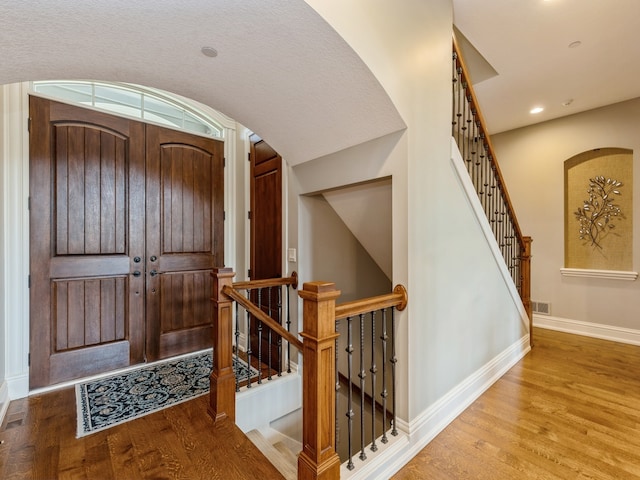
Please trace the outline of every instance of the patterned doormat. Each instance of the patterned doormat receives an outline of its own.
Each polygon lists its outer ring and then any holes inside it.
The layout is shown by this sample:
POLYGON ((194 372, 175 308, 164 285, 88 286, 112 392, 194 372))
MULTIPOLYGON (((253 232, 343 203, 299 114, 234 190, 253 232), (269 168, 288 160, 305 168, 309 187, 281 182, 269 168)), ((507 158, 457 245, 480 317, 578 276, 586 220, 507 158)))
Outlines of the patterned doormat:
MULTIPOLYGON (((88 382, 76 384, 77 422, 77 434, 78 438, 195 398, 209 392, 209 378, 212 367, 212 357, 211 350, 165 362, 143 366, 134 370, 88 382)), ((254 367, 249 368, 243 360, 233 357, 234 372, 237 378, 247 380, 250 371, 251 379, 259 373, 254 367)))

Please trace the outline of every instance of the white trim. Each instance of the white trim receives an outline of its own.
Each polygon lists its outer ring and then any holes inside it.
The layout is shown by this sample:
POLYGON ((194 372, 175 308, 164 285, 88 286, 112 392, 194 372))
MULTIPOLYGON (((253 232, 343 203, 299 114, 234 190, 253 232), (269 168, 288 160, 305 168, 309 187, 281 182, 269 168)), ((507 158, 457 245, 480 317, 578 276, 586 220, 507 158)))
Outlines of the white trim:
POLYGON ((6 380, 8 388, 9 396, 12 399, 18 399, 26 397, 29 395, 29 376, 28 370, 23 373, 11 375, 8 375, 5 380, 6 380))
POLYGON ((612 341, 640 346, 640 330, 618 327, 614 326, 581 321, 544 315, 539 315, 533 314, 533 325, 536 327, 568 333, 612 341))
POLYGON ((0 386, 0 425, 3 423, 10 401, 7 382, 5 380, 0 386))
POLYGON ((352 474, 341 477, 352 479, 370 479, 389 478, 397 472, 482 394, 530 351, 529 338, 528 333, 470 376, 424 411, 409 424, 399 421, 398 428, 403 431, 408 433, 408 443, 402 443, 401 448, 390 450, 388 454, 378 457, 359 472, 356 468, 352 474))
POLYGON ((569 277, 584 277, 606 279, 618 280, 635 281, 638 277, 638 272, 628 271, 597 270, 569 268, 560 268, 561 275, 569 277))
POLYGON ((481 204, 468 172, 465 166, 454 138, 452 136, 451 141, 451 153, 450 158, 459 179, 486 239, 488 245, 499 268, 508 289, 519 312, 521 320, 527 332, 529 331, 529 319, 512 277, 508 270, 503 256, 490 225, 485 212, 481 204))
POLYGON ((0 193, 4 211, 3 220, 0 230, 4 236, 3 245, 3 291, 4 304, 2 313, 5 332, 4 343, 5 367, 4 378, 8 385, 9 397, 13 399, 26 397, 28 393, 29 312, 29 292, 27 285, 29 270, 29 213, 27 207, 27 201, 29 189, 29 164, 27 123, 28 115, 28 85, 26 82, 0 86, 4 100, 1 113, 4 117, 4 140, 0 154, 3 166, 4 184, 0 193))

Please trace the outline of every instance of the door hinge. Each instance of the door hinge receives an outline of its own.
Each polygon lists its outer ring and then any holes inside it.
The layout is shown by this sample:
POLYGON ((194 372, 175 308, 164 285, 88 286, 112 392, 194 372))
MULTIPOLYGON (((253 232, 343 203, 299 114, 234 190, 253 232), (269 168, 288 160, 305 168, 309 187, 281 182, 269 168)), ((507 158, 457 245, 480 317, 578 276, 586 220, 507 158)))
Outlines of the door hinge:
POLYGON ((223 211, 223 220, 226 220, 226 211, 223 211))
POLYGON ((29 212, 31 208, 31 200, 29 195, 28 198, 28 203, 27 201, 28 205, 27 205, 28 207, 29 212))
POLYGON ((226 159, 227 158, 223 157, 223 168, 226 167, 226 159))
POLYGON ((250 221, 252 217, 251 212, 252 211, 248 211, 248 218, 250 221))
POLYGON ((30 368, 31 364, 31 355, 29 351, 28 356, 28 365, 30 368))
POLYGON ((248 270, 247 274, 250 279, 251 277, 251 269, 248 269, 248 270))
POLYGON ((28 278, 28 288, 31 288, 31 277, 29 273, 28 278))
POLYGON ((32 119, 30 116, 27 120, 27 129, 30 134, 31 131, 31 127, 32 119))
POLYGON ((248 152, 248 159, 247 159, 250 163, 251 159, 251 154, 252 153, 248 152))

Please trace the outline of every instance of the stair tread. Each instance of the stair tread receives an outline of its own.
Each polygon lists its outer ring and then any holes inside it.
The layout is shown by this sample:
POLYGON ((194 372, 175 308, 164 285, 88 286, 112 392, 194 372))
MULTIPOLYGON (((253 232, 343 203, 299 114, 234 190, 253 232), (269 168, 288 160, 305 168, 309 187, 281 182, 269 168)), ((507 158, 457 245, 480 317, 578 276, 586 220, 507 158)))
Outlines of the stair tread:
POLYGON ((288 456, 280 451, 277 447, 268 442, 262 433, 257 430, 252 430, 246 433, 247 436, 278 470, 287 480, 297 480, 297 458, 292 463, 288 456))
POLYGON ((295 465, 297 464, 298 458, 297 454, 292 451, 284 442, 280 441, 273 445, 289 462, 295 465))

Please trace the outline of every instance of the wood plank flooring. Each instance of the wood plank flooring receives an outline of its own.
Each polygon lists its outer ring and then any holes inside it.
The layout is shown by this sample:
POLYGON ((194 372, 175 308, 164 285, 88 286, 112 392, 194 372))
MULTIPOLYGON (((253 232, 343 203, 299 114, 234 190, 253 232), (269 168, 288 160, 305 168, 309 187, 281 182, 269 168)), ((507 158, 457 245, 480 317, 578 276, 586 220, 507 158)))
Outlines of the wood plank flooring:
POLYGON ((215 425, 206 412, 208 399, 207 395, 76 440, 76 417, 75 394, 72 387, 62 390, 11 402, 0 432, 0 479, 189 479, 247 479, 284 479, 280 473, 231 421, 223 421, 215 425))
MULTIPOLYGON (((394 479, 545 479, 640 480, 640 347, 537 329, 533 333, 536 343, 533 351, 477 400, 396 475, 394 479)), ((5 479, 245 479, 269 480, 283 478, 234 425, 226 422, 215 426, 206 413, 208 396, 202 397, 80 439, 75 438, 75 401, 73 388, 12 402, 0 431, 0 478, 5 479)))
POLYGON ((393 478, 397 480, 420 479, 549 479, 640 480, 640 347, 539 329, 534 329, 535 345, 531 353, 488 390, 400 471, 393 478))

